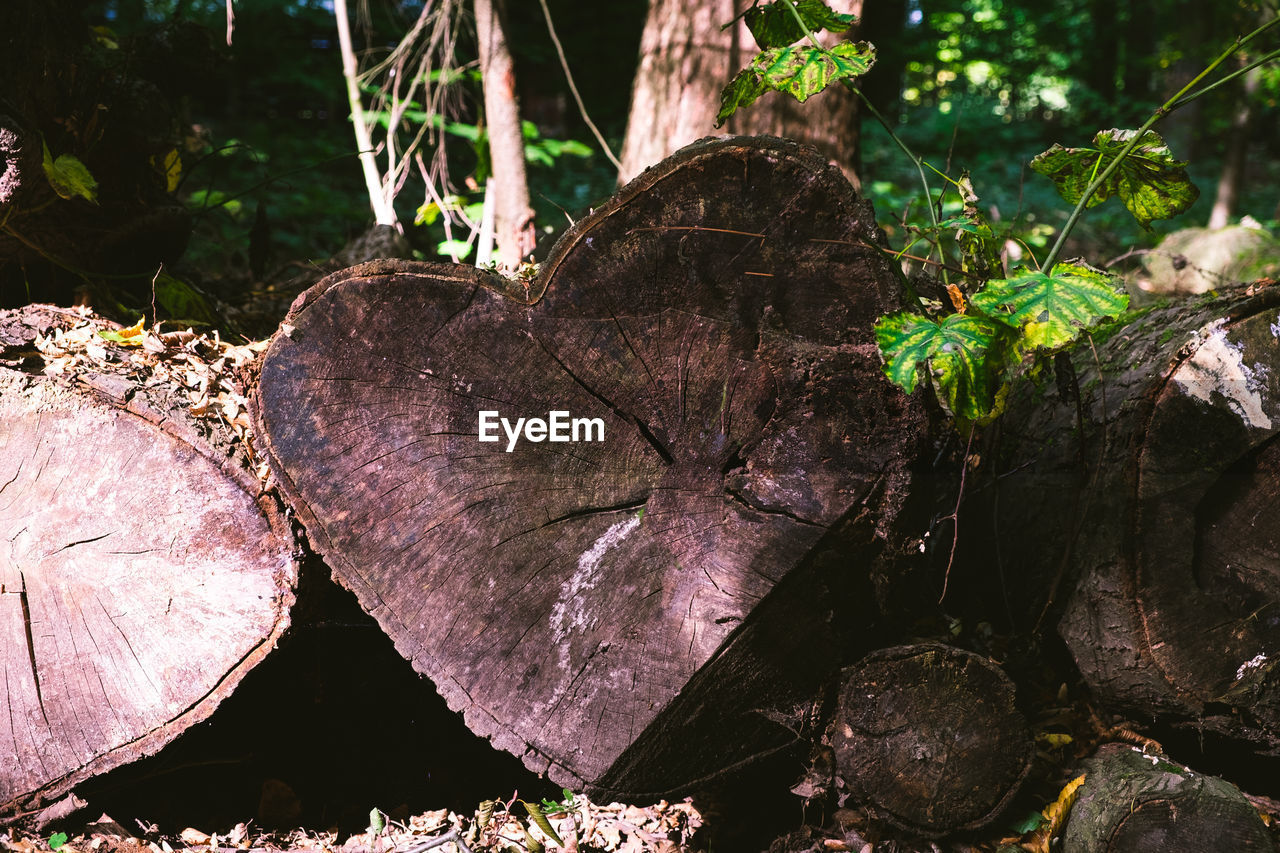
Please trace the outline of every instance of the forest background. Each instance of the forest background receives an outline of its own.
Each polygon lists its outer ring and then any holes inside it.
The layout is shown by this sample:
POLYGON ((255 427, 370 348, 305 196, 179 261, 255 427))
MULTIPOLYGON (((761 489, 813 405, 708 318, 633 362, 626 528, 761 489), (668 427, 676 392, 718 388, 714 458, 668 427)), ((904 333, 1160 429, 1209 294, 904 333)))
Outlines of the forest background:
MULTIPOLYGON (((952 177, 969 170, 985 211, 1010 236, 1012 251, 1043 254, 1070 212, 1050 181, 1029 171, 1030 158, 1052 145, 1086 146, 1097 128, 1134 126, 1240 35, 1276 13, 1264 4, 1219 0, 1215 2, 1071 0, 1049 6, 1005 0, 868 0, 849 4, 862 20, 847 37, 870 40, 877 48, 876 64, 858 85, 912 151, 952 177)), ((211 47, 176 95, 182 138, 169 174, 173 193, 193 216, 194 229, 181 264, 168 270, 231 305, 335 254, 369 227, 372 213, 349 117, 333 0, 256 0, 236 4, 230 23, 226 0, 93 0, 84 9, 100 50, 117 51, 127 63, 166 30, 200 28, 211 47)), ((792 109, 790 119, 750 117, 774 109, 766 103, 741 111, 718 130, 713 123, 720 90, 755 52, 728 23, 750 5, 742 0, 545 2, 586 115, 577 105, 539 1, 505 3, 506 31, 524 132, 529 194, 541 254, 563 227, 614 192, 621 174, 586 121, 623 162, 622 179, 698 136, 720 132, 788 131, 819 143, 875 204, 878 218, 895 249, 912 242, 911 228, 929 221, 915 167, 872 116, 843 92, 828 92, 792 109), (680 90, 679 104, 644 106, 643 94, 680 90), (663 109, 695 119, 679 126, 663 109)), ((1170 115, 1156 127, 1202 192, 1188 213, 1144 231, 1116 201, 1099 207, 1074 231, 1065 256, 1084 256, 1097 266, 1138 249, 1113 271, 1124 272, 1171 230, 1250 219, 1273 232, 1280 217, 1280 142, 1275 135, 1280 72, 1272 62, 1170 115)), ((397 123, 403 140, 421 135, 425 160, 401 176, 393 212, 414 258, 475 261, 485 185, 491 171, 472 6, 434 2, 454 18, 454 69, 435 72, 436 110, 412 101, 397 123)), ((349 9, 360 68, 367 71, 389 56, 424 13, 419 0, 368 0, 349 9)), ((377 131, 376 89, 385 77, 366 76, 362 100, 377 131)))

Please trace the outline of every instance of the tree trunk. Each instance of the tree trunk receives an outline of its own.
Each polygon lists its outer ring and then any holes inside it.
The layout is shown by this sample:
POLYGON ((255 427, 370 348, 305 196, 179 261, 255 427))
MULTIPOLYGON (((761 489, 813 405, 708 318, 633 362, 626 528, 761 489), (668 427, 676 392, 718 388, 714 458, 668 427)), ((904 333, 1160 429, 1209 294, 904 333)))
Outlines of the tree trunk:
POLYGON ((288 524, 254 479, 212 442, 228 436, 187 416, 188 400, 90 361, 72 364, 78 385, 13 370, 16 365, 40 370, 40 360, 30 354, 37 331, 71 327, 70 313, 31 306, 19 312, 0 312, 0 509, 0 655, 6 675, 0 682, 0 749, 0 816, 46 802, 91 776, 152 753, 210 713, 275 644, 287 626, 296 573, 288 524))
POLYGON ((1244 75, 1231 125, 1223 167, 1218 183, 1216 196, 1208 222, 1209 229, 1223 228, 1228 225, 1236 207, 1247 165, 1247 155, 1250 138, 1252 103, 1260 84, 1261 68, 1255 68, 1244 75))
POLYGON ((798 744, 784 717, 816 697, 852 633, 861 644, 874 617, 872 574, 886 583, 912 462, 924 438, 922 410, 886 383, 872 337, 873 319, 900 304, 897 275, 881 253, 870 209, 815 153, 777 140, 731 139, 693 146, 654 168, 565 235, 528 289, 470 268, 404 263, 366 265, 327 278, 299 299, 265 359, 255 409, 273 469, 317 548, 420 672, 429 675, 472 728, 562 784, 615 798, 654 796, 690 789, 755 759, 798 744), (479 436, 484 410, 514 422, 559 411, 603 426, 575 443, 544 443, 546 428, 511 442, 495 420, 489 444, 479 436))
POLYGON ((535 234, 526 176, 523 134, 515 83, 514 68, 504 25, 503 0, 475 0, 477 34, 491 169, 488 191, 494 194, 498 264, 515 271, 534 249, 535 234))
POLYGON ((935 643, 882 649, 843 671, 838 709, 831 726, 837 766, 855 800, 868 804, 880 815, 901 828, 930 837, 986 826, 1009 804, 1030 769, 1035 747, 1026 722, 1015 707, 1015 686, 998 666, 980 655, 935 643))
POLYGON ((360 89, 358 64, 350 31, 350 21, 346 0, 334 0, 334 11, 338 35, 348 105, 360 163, 376 226, 397 227, 398 222, 394 207, 377 165, 376 154, 370 131, 370 123, 366 120, 363 105, 363 95, 360 89))
POLYGON ((1146 754, 1134 746, 1106 743, 1086 765, 1086 777, 1063 831, 1062 850, 1066 853, 1165 853, 1169 851, 1213 850, 1267 853, 1275 849, 1259 813, 1234 785, 1218 778, 1197 773, 1161 756, 1146 754))
MULTIPOLYGON (((1159 306, 1125 326, 1097 335, 1097 362, 1089 345, 1078 347, 1073 359, 1075 379, 1065 375, 1054 392, 1048 378, 1010 404, 994 454, 995 529, 969 528, 974 541, 993 536, 1000 549, 981 554, 981 566, 998 568, 1011 614, 1024 614, 1018 626, 1027 630, 1055 624, 1099 701, 1119 711, 1231 737, 1271 755, 1280 750, 1280 706, 1276 652, 1280 643, 1280 533, 1268 519, 1280 492, 1280 443, 1272 440, 1280 426, 1280 352, 1276 343, 1280 289, 1257 284, 1213 300, 1159 306)), ((974 591, 995 598, 975 573, 968 582, 974 591)))
MULTIPOLYGON (((714 125, 723 89, 759 50, 744 22, 721 29, 752 4, 746 0, 652 0, 642 39, 623 150, 620 182, 626 182, 643 170, 681 147, 717 131, 714 125)), ((732 133, 777 135, 814 145, 856 185, 857 99, 843 87, 835 86, 803 104, 781 93, 769 92, 731 118, 725 130, 732 133)), ((863 0, 844 0, 830 4, 839 12, 859 14, 863 0)), ((824 43, 832 44, 848 34, 822 33, 824 43)))

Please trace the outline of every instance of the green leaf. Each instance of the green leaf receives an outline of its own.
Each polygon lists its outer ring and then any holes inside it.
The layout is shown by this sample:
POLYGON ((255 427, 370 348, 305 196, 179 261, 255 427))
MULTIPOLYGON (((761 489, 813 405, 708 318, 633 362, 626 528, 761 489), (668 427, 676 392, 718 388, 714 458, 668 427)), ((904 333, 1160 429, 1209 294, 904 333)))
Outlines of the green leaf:
POLYGON ((880 318, 875 325, 876 340, 886 363, 884 372, 888 378, 908 392, 913 391, 918 381, 920 364, 928 363, 931 375, 943 401, 953 415, 970 421, 980 420, 992 414, 996 406, 1000 381, 999 372, 1003 359, 987 357, 989 353, 1000 346, 1002 334, 1000 326, 985 318, 959 314, 950 315, 940 322, 910 312, 900 312, 880 318))
POLYGON ((217 311, 209 299, 192 285, 167 273, 162 272, 155 278, 154 285, 155 301, 169 319, 182 325, 211 327, 218 325, 219 317, 217 311))
POLYGON ((1008 826, 1008 831, 1017 835, 1024 835, 1037 829, 1042 825, 1047 822, 1044 816, 1038 811, 1030 811, 1019 819, 1011 822, 1008 826))
MULTIPOLYGON (((1188 177, 1184 162, 1175 160, 1161 137, 1153 131, 1147 131, 1139 142, 1089 200, 1089 208, 1117 195, 1125 206, 1145 229, 1152 220, 1171 218, 1187 210, 1199 196, 1199 190, 1188 177)), ((1063 198, 1072 205, 1078 203, 1089 184, 1111 164, 1135 135, 1137 131, 1112 129, 1097 132, 1093 140, 1094 148, 1066 148, 1056 144, 1032 160, 1031 169, 1052 179, 1063 198)))
POLYGON ((722 92, 720 107, 716 117, 715 126, 719 127, 739 108, 748 106, 768 89, 753 68, 749 67, 739 72, 722 92))
POLYGON ((89 171, 79 159, 69 154, 63 154, 54 160, 47 146, 43 144, 43 169, 50 184, 57 194, 64 199, 71 199, 78 196, 96 204, 96 197, 98 184, 89 171))
POLYGON ((65 832, 56 832, 51 835, 48 841, 48 843, 50 850, 56 851, 66 844, 68 837, 65 832))
POLYGON ((992 227, 979 208, 979 199, 973 187, 969 174, 966 170, 957 182, 957 187, 964 203, 962 216, 952 221, 957 233, 957 243, 961 251, 961 267, 974 278, 982 282, 1004 272, 1000 254, 1001 242, 996 236, 992 227))
POLYGON ((530 803, 522 800, 521 802, 533 823, 557 845, 563 847, 564 843, 558 835, 543 812, 541 806, 535 803, 530 803))
MULTIPOLYGON (((765 49, 787 46, 805 37, 806 33, 793 13, 784 2, 774 2, 750 8, 744 15, 744 20, 760 48, 765 49)), ((856 22, 857 18, 853 15, 837 13, 820 0, 798 0, 794 4, 795 10, 809 30, 815 33, 824 29, 834 32, 846 30, 856 22)))
POLYGON ((803 102, 835 81, 854 78, 868 72, 875 58, 875 48, 866 42, 843 43, 826 50, 810 46, 774 48, 764 51, 755 58, 749 67, 757 72, 767 88, 787 92, 798 101, 803 102))
POLYGON ((749 105, 768 89, 786 92, 801 103, 836 81, 855 78, 867 72, 875 60, 875 48, 867 42, 845 42, 828 49, 805 46, 774 48, 762 51, 730 83, 722 93, 721 105, 716 121, 717 128, 739 108, 749 105))
POLYGON ((464 240, 456 239, 440 241, 437 246, 437 254, 456 257, 460 260, 465 259, 471 252, 471 244, 464 240))
POLYGON ((1021 331, 1027 347, 1045 350, 1059 349, 1074 340, 1083 329, 1094 327, 1105 318, 1116 317, 1128 306, 1129 298, 1118 279, 1082 264, 1059 263, 1048 273, 1024 270, 1009 279, 991 279, 971 300, 973 305, 993 319, 1021 331))

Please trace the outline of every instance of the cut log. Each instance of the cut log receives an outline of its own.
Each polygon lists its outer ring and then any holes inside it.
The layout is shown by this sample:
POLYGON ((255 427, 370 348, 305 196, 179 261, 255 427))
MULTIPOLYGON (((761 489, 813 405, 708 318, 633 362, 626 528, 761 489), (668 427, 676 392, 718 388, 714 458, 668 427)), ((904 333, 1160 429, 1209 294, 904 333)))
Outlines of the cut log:
POLYGON ((1015 707, 1015 685, 995 663, 982 656, 936 643, 887 648, 873 653, 843 672, 839 702, 831 727, 838 770, 852 796, 898 827, 929 837, 982 827, 998 816, 1014 797, 1031 767, 1035 747, 1027 723, 1015 707))
POLYGON ((1144 754, 1139 748, 1120 744, 1105 744, 1086 764, 1086 777, 1063 831, 1062 853, 1166 853, 1170 851, 1212 850, 1269 853, 1275 849, 1259 813, 1236 787, 1222 779, 1197 773, 1162 756, 1144 754))
POLYGON ((993 535, 1000 537, 1004 579, 1014 613, 1027 614, 1022 628, 1057 625, 1083 675, 1103 704, 1121 712, 1239 739, 1263 754, 1280 754, 1280 529, 1273 517, 1280 484, 1280 324, 1280 288, 1259 285, 1214 298, 1159 307, 1097 336, 1097 357, 1085 344, 1072 357, 1077 380, 1059 383, 1069 398, 1042 386, 1010 405, 996 468, 999 510, 993 535), (1073 389, 1079 386, 1085 429, 1081 440, 1073 389))
POLYGON ((146 388, 120 361, 63 352, 64 374, 57 380, 24 372, 47 364, 31 342, 52 325, 80 325, 76 339, 105 355, 108 347, 77 314, 34 306, 0 316, 0 431, 0 709, 0 817, 41 805, 91 776, 153 752, 208 715, 271 648, 287 626, 294 585, 293 539, 282 513, 260 493, 257 481, 215 445, 217 427, 187 417, 188 399, 170 397, 159 383, 146 388))
POLYGON ((911 464, 924 437, 922 409, 883 380, 872 321, 899 304, 899 278, 882 253, 870 206, 813 152, 775 139, 728 139, 697 144, 651 169, 568 233, 526 288, 470 268, 399 262, 366 265, 331 276, 300 297, 265 357, 255 409, 273 471, 317 548, 419 671, 431 677, 472 728, 561 783, 601 798, 673 794, 798 741, 785 718, 814 697, 839 663, 844 631, 865 629, 873 615, 872 575, 887 570, 878 560, 901 545, 894 527, 908 491, 911 464), (528 428, 515 440, 493 422, 489 443, 478 439, 486 411, 515 422, 564 411, 563 442, 528 428))

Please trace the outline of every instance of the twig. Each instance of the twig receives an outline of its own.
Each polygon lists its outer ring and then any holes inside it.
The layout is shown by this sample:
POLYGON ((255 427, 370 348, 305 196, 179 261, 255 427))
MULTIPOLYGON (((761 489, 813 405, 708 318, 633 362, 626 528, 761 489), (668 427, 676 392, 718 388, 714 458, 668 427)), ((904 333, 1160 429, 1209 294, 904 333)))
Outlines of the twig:
POLYGON ((551 15, 546 0, 539 0, 550 36, 553 42, 569 87, 584 121, 597 140, 606 156, 615 167, 621 172, 623 167, 619 159, 615 156, 602 134, 587 113, 584 103, 570 71, 564 51, 553 24, 551 15))
POLYGON ((450 842, 456 844, 463 853, 472 853, 459 833, 456 827, 442 835, 417 845, 408 848, 402 853, 420 853, 450 842))
POLYGON ((952 540, 948 563, 944 575, 944 582, 941 594, 938 600, 939 605, 944 600, 947 593, 950 572, 954 561, 959 535, 959 526, 958 513, 963 500, 972 443, 976 430, 971 427, 962 464, 962 469, 957 499, 953 513, 939 521, 951 520, 953 527, 952 540))

